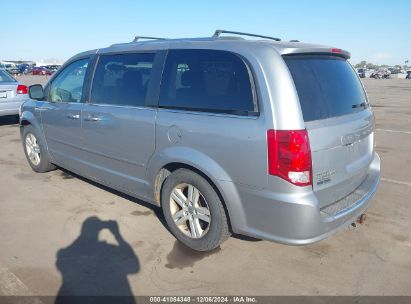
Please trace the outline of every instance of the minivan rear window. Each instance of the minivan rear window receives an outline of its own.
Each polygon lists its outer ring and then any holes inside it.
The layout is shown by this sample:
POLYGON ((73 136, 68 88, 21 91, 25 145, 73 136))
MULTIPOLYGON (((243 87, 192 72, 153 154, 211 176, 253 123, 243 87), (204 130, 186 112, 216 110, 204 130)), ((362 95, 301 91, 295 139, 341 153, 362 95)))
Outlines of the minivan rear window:
POLYGON ((313 55, 287 55, 284 59, 291 73, 298 94, 303 115, 305 122, 310 121, 323 119, 345 115, 364 110, 368 105, 364 91, 360 82, 355 72, 349 63, 343 58, 335 56, 313 55))

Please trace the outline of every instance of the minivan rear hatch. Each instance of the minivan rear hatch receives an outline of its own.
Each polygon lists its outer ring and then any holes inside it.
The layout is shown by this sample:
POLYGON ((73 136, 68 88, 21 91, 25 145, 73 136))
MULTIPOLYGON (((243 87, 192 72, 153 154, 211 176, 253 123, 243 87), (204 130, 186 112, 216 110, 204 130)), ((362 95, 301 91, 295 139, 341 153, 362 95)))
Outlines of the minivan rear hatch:
POLYGON ((352 67, 344 57, 332 54, 294 54, 283 56, 293 79, 298 95, 305 124, 309 137, 312 156, 312 175, 313 188, 319 201, 320 207, 326 206, 346 196, 355 190, 365 179, 371 162, 374 156, 373 117, 364 90, 358 77, 352 67))

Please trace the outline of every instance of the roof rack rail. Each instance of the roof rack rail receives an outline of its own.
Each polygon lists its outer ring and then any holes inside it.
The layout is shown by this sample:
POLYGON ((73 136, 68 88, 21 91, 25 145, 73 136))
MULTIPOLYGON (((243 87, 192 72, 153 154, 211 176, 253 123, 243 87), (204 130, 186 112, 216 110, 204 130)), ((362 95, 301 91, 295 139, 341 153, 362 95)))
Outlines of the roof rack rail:
POLYGON ((158 40, 165 40, 166 38, 153 37, 145 36, 135 36, 134 40, 133 41, 133 42, 137 42, 140 39, 158 40))
POLYGON ((278 41, 281 41, 281 39, 279 38, 255 34, 246 33, 233 31, 221 30, 216 30, 212 38, 216 38, 220 37, 221 34, 226 34, 224 33, 231 34, 247 36, 262 38, 278 41))

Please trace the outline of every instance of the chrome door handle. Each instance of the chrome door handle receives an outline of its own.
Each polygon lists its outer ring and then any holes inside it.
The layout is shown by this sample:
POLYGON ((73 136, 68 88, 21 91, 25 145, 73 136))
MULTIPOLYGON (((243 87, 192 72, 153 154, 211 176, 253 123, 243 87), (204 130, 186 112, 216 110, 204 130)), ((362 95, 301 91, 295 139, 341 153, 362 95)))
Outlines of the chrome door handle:
POLYGON ((80 117, 80 115, 78 114, 69 114, 66 116, 70 119, 79 119, 80 117))
POLYGON ((99 117, 90 116, 88 116, 83 120, 93 122, 101 121, 103 119, 99 117))

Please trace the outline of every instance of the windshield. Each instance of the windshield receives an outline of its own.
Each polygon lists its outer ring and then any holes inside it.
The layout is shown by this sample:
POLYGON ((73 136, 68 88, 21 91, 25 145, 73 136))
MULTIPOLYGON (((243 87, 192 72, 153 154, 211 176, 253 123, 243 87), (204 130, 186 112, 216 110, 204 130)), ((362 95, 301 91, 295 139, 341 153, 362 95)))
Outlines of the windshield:
POLYGON ((3 82, 15 82, 16 80, 7 72, 3 70, 0 70, 0 83, 3 82))
POLYGON ((334 56, 314 55, 295 55, 283 57, 292 75, 299 98, 304 120, 309 121, 324 119, 354 113, 365 109, 368 105, 364 91, 360 82, 355 72, 349 63, 343 58, 334 56))

